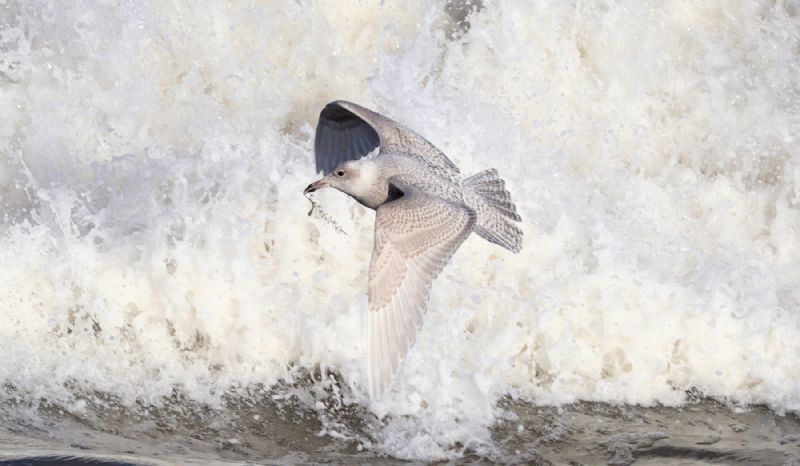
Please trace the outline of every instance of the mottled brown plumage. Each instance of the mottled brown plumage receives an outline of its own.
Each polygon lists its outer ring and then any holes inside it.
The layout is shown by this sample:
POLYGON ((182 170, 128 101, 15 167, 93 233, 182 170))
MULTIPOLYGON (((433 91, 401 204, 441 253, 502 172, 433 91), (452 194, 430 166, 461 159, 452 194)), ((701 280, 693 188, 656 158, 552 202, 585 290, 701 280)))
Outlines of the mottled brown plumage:
POLYGON ((403 358, 413 343, 422 321, 432 282, 465 239, 474 231, 487 240, 515 252, 521 249, 522 232, 515 224, 520 218, 503 181, 492 168, 462 180, 458 168, 438 149, 419 135, 399 124, 370 110, 348 102, 335 101, 322 110, 316 132, 315 151, 317 170, 330 173, 305 189, 310 192, 326 187, 333 187, 350 195, 363 205, 376 210, 375 240, 369 275, 369 389, 371 397, 379 397, 389 385, 403 358), (365 157, 377 148, 381 149, 377 157, 365 157))

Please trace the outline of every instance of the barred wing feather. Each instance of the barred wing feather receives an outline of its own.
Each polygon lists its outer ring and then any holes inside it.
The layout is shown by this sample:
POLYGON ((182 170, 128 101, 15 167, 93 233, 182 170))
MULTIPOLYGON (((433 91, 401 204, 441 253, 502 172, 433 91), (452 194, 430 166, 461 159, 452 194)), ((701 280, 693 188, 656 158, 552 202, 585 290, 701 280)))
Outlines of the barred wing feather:
POLYGON ((475 225, 476 214, 465 206, 456 205, 430 194, 418 191, 395 180, 389 179, 404 195, 398 199, 387 203, 377 209, 375 228, 375 243, 369 271, 369 388, 371 398, 379 397, 389 385, 403 358, 413 343, 422 321, 432 282, 453 254, 468 236, 475 225))

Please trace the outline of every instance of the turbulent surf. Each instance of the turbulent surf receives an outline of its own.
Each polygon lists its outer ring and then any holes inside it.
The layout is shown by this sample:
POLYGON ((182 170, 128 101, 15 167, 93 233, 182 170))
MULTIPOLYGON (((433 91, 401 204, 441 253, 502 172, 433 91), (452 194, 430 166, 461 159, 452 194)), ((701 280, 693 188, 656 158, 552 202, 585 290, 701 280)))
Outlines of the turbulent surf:
POLYGON ((758 404, 784 423, 800 409, 800 144, 800 5, 796 2, 638 2, 623 5, 605 1, 341 2, 76 2, 0 0, 0 398, 0 449, 50 452, 80 448, 61 423, 79 423, 120 459, 126 450, 113 437, 138 418, 138 434, 159 428, 186 433, 165 456, 316 461, 323 457, 290 456, 325 439, 342 441, 341 455, 382 454, 417 460, 478 456, 506 462, 498 433, 526 414, 518 406, 563 406, 578 402, 682 408, 699 397, 734 411, 758 404), (525 235, 521 254, 508 255, 483 240, 466 242, 434 284, 424 324, 389 393, 372 405, 367 394, 367 274, 375 216, 346 196, 322 192, 316 199, 347 236, 309 209, 301 190, 314 176, 313 138, 319 108, 339 97, 363 104, 423 133, 468 175, 496 166, 515 198, 525 235), (252 446, 299 426, 303 432, 267 453, 252 446))

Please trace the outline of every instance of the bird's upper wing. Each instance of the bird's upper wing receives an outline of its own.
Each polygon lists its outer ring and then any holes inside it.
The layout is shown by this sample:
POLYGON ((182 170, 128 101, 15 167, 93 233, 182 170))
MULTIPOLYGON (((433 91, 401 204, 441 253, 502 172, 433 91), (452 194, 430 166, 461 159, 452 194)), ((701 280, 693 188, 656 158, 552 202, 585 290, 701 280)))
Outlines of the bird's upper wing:
POLYGON ((384 150, 400 153, 416 158, 430 165, 437 167, 453 174, 458 174, 459 170, 447 157, 432 144, 421 136, 400 124, 373 111, 347 101, 335 101, 328 104, 320 113, 315 136, 315 159, 317 172, 329 173, 342 161, 360 159, 378 147, 384 150))
POLYGON ((387 203, 377 209, 374 248, 369 272, 369 388, 371 397, 380 396, 390 383, 402 359, 412 344, 420 326, 433 279, 437 276, 449 259, 471 232, 476 220, 476 214, 466 207, 454 204, 406 185, 394 176, 390 180, 404 195, 398 199, 387 203))

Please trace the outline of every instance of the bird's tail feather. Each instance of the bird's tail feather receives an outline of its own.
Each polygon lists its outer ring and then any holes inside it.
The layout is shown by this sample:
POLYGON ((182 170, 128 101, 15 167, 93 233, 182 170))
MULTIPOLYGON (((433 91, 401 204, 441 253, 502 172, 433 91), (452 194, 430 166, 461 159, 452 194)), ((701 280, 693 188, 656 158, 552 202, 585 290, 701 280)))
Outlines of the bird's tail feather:
POLYGON ((464 186, 472 190, 482 198, 485 204, 482 208, 478 208, 478 221, 475 228, 475 232, 486 240, 499 245, 513 252, 521 251, 522 235, 522 230, 513 223, 521 221, 510 194, 505 188, 505 182, 499 176, 496 169, 488 169, 465 179, 464 186))

